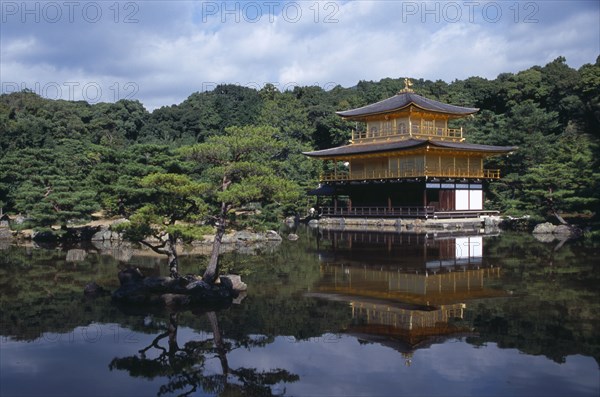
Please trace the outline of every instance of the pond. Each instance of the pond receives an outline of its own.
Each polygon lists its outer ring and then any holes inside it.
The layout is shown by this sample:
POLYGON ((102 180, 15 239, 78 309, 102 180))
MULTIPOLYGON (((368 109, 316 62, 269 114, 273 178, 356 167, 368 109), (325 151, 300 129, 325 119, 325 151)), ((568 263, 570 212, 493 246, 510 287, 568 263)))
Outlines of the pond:
MULTIPOLYGON (((253 255, 232 252, 223 255, 223 267, 241 274, 249 287, 246 295, 227 308, 200 307, 180 312, 140 307, 121 307, 112 303, 109 295, 91 299, 83 296, 83 287, 92 280, 109 290, 117 289, 117 271, 127 265, 138 266, 145 272, 168 273, 163 259, 145 255, 131 255, 89 247, 44 247, 4 246, 0 252, 0 396, 103 396, 242 395, 339 396, 600 396, 600 269, 598 244, 583 241, 541 242, 526 234, 476 235, 338 232, 298 228, 299 241, 284 241, 278 246, 266 248, 253 255)), ((207 260, 204 256, 188 256, 182 260, 183 273, 198 273, 207 260)))

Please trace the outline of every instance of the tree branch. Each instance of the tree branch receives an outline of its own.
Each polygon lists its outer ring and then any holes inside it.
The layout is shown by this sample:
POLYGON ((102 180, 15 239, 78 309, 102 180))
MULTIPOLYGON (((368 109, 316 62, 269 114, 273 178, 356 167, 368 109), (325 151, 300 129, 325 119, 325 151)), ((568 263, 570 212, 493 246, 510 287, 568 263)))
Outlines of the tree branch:
POLYGON ((159 246, 156 246, 142 239, 143 240, 138 240, 139 243, 149 248, 155 252, 159 254, 166 254, 166 252, 164 249, 165 245, 166 247, 166 242, 163 242, 163 244, 159 246))

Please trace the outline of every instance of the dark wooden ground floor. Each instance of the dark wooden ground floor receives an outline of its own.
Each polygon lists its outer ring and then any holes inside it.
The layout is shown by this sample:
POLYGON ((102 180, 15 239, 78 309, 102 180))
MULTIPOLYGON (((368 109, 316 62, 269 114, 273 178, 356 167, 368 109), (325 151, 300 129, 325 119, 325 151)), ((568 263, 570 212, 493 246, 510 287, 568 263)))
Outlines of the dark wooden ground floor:
POLYGON ((419 180, 413 180, 360 183, 344 183, 323 185, 310 193, 317 196, 316 211, 323 216, 392 217, 403 217, 426 218, 434 217, 473 216, 488 215, 497 211, 483 211, 484 196, 483 185, 480 180, 445 181, 419 180))

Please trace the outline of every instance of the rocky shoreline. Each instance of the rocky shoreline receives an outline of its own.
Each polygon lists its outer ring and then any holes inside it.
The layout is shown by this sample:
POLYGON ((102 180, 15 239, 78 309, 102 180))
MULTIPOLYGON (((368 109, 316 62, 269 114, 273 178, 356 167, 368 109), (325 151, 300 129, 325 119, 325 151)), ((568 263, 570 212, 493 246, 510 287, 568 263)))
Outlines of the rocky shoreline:
MULTIPOLYGON (((155 252, 143 245, 125 240, 121 234, 111 229, 113 226, 126 221, 122 219, 97 221, 84 225, 71 227, 64 231, 60 231, 60 235, 48 232, 37 233, 31 230, 12 231, 7 227, 0 227, 0 245, 5 248, 13 244, 36 247, 45 245, 52 246, 58 244, 72 248, 67 251, 67 260, 75 262, 84 259, 90 250, 105 255, 110 255, 123 262, 127 262, 134 256, 143 256, 161 258, 165 257, 155 252)), ((223 236, 220 253, 235 251, 246 254, 255 254, 259 251, 271 249, 279 245, 283 239, 275 230, 264 232, 236 231, 223 236)), ((210 255, 215 235, 205 235, 202 240, 195 240, 189 243, 178 242, 177 247, 178 255, 182 256, 191 255, 210 255)))
MULTIPOLYGON (((470 219, 421 220, 417 219, 406 220, 400 219, 327 218, 310 220, 309 226, 321 228, 325 230, 396 232, 404 233, 453 232, 495 233, 504 229, 529 231, 541 241, 551 241, 555 239, 575 238, 582 235, 581 228, 565 225, 554 225, 548 222, 532 225, 528 217, 516 218, 494 216, 470 219)), ((121 234, 113 230, 114 226, 128 221, 123 218, 118 219, 94 221, 84 225, 70 227, 65 230, 57 230, 41 232, 30 230, 11 231, 7 226, 0 227, 0 243, 4 246, 14 243, 24 244, 63 243, 77 244, 82 243, 89 243, 100 252, 113 255, 120 259, 127 259, 134 255, 159 256, 147 247, 125 240, 121 234)), ((283 239, 279 233, 273 230, 265 232, 254 232, 242 230, 223 235, 221 252, 239 251, 243 253, 254 254, 257 250, 279 245, 283 239)), ((205 255, 210 254, 215 235, 205 235, 202 240, 195 240, 189 243, 179 242, 177 246, 180 255, 205 255)), ((296 235, 289 235, 288 240, 296 240, 296 235)), ((285 220, 289 224, 294 219, 285 220)))
POLYGON ((575 226, 569 225, 554 225, 549 222, 537 224, 532 232, 536 239, 542 242, 552 242, 556 240, 566 240, 572 238, 580 237, 583 233, 581 229, 575 226))

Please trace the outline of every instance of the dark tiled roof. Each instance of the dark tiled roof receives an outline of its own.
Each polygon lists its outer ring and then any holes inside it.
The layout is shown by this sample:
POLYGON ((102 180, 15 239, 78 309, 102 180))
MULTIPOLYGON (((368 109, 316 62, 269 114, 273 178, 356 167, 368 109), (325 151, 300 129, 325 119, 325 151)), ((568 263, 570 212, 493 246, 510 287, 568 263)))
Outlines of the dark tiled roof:
POLYGON ((434 141, 429 142, 435 146, 437 146, 445 148, 464 149, 475 151, 491 153, 504 153, 511 152, 518 149, 516 146, 497 146, 491 145, 477 144, 458 142, 434 141))
POLYGON ((472 114, 480 109, 474 108, 463 107, 447 104, 423 97, 414 93, 408 92, 404 92, 387 99, 362 107, 350 110, 335 112, 339 115, 346 118, 360 117, 369 115, 386 113, 402 109, 407 107, 411 104, 428 111, 464 116, 472 114))
POLYGON ((420 146, 426 143, 426 140, 422 140, 410 139, 411 140, 406 140, 394 142, 387 142, 364 144, 357 144, 349 145, 316 151, 302 153, 310 157, 334 157, 346 155, 365 153, 381 152, 402 149, 408 149, 420 146))
POLYGON ((303 152, 306 156, 319 158, 340 157, 352 155, 413 149, 419 147, 427 145, 431 146, 435 146, 443 148, 467 150, 478 152, 491 153, 507 153, 516 150, 518 147, 508 146, 496 146, 455 142, 436 141, 415 139, 392 142, 385 142, 365 144, 355 144, 322 150, 309 152, 303 152))

